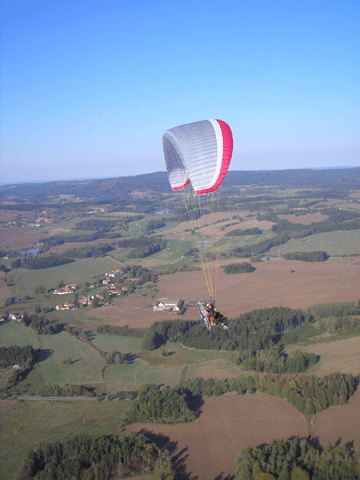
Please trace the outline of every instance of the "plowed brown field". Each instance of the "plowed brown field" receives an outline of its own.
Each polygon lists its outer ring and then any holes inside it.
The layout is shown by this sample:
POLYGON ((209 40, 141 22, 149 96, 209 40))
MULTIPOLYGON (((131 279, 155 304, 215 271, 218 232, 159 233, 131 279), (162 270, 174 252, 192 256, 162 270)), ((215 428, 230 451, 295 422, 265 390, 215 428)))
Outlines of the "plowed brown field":
POLYGON ((0 249, 10 251, 33 247, 41 238, 48 238, 49 234, 38 230, 32 227, 9 227, 1 230, 0 241, 0 249))
MULTIPOLYGON (((315 263, 296 261, 287 261, 280 258, 253 264, 256 268, 255 272, 231 275, 226 275, 221 267, 219 269, 217 283, 217 293, 216 297, 219 308, 230 317, 235 317, 244 312, 259 308, 282 306, 305 309, 312 305, 337 301, 358 301, 360 293, 360 265, 354 260, 337 259, 324 262, 315 263)), ((208 298, 203 272, 193 271, 161 276, 158 283, 159 293, 157 299, 173 299, 182 298, 188 301, 208 298)), ((183 318, 193 318, 193 314, 197 315, 196 309, 188 309, 183 318)))
MULTIPOLYGON (((255 272, 232 275, 227 275, 219 268, 217 284, 217 304, 220 310, 230 318, 235 318, 241 314, 259 308, 281 306, 304 309, 315 304, 339 301, 353 301, 358 302, 360 294, 360 264, 357 260, 336 259, 325 262, 315 263, 296 261, 287 261, 280 258, 253 264, 256 268, 255 272)), ((153 312, 150 300, 126 298, 114 300, 112 307, 103 307, 88 312, 89 316, 104 319, 104 322, 115 326, 128 325, 132 327, 148 327, 156 321, 179 318, 166 312, 153 312)), ((191 271, 161 276, 158 283, 159 292, 155 300, 177 300, 181 298, 196 305, 196 300, 206 300, 208 296, 203 271, 191 271)), ((181 319, 186 320, 199 320, 198 308, 194 307, 189 307, 181 319)))
POLYGON ((258 393, 253 395, 239 396, 230 395, 226 396, 205 398, 200 417, 195 421, 189 424, 175 425, 135 424, 128 426, 130 430, 144 433, 155 439, 160 435, 162 445, 167 444, 167 448, 173 449, 173 459, 179 475, 187 473, 189 479, 210 480, 232 478, 235 472, 235 457, 247 446, 268 443, 277 438, 286 439, 294 435, 305 437, 309 434, 309 428, 305 417, 291 406, 281 400, 266 394, 258 393))
POLYGON ((312 436, 319 437, 320 442, 323 446, 327 446, 328 443, 335 444, 339 439, 343 443, 354 441, 354 447, 358 449, 360 448, 360 390, 358 389, 349 401, 347 405, 341 406, 331 407, 313 417, 313 421, 312 436))
MULTIPOLYGON (((269 443, 278 438, 287 439, 293 436, 307 437, 310 432, 308 423, 303 415, 283 401, 266 394, 258 393, 254 395, 238 396, 226 396, 205 398, 200 417, 190 424, 175 425, 133 424, 128 427, 131 431, 141 432, 158 441, 161 446, 167 446, 173 455, 174 464, 177 469, 179 478, 206 480, 233 479, 235 471, 235 457, 247 446, 269 443)), ((347 405, 330 408, 313 417, 311 435, 318 438, 324 448, 328 443, 335 444, 339 439, 343 442, 354 441, 354 448, 360 448, 360 391, 357 391, 347 405)))

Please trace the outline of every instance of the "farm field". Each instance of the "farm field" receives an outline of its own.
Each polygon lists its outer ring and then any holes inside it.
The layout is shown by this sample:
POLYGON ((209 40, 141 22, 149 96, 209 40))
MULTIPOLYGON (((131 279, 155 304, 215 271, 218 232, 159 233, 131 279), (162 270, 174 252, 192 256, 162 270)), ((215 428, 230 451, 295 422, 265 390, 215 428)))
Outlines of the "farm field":
POLYGON ((283 245, 272 247, 269 252, 271 254, 284 254, 294 252, 308 252, 321 250, 325 251, 332 256, 351 255, 355 254, 360 255, 360 230, 350 230, 348 231, 336 231, 316 234, 300 239, 291 239, 290 241, 283 245))
POLYGON ((46 351, 49 356, 44 360, 40 362, 40 365, 47 383, 53 382, 59 384, 71 384, 84 385, 105 383, 102 374, 102 370, 105 364, 104 360, 98 352, 93 348, 65 332, 54 335, 42 335, 40 338, 43 345, 42 349, 46 351), (66 360, 70 357, 73 363, 69 365, 61 363, 66 360))
MULTIPOLYGON (((232 275, 226 275, 222 268, 218 268, 217 293, 216 297, 218 308, 230 318, 237 318, 239 314, 259 308, 266 308, 276 306, 281 306, 305 309, 312 305, 340 301, 353 301, 358 302, 360 294, 360 262, 356 259, 330 259, 325 262, 315 263, 296 261, 287 261, 280 258, 253 264, 256 268, 255 272, 232 275)), ((194 302, 199 299, 206 300, 208 295, 202 271, 190 271, 161 276, 158 282, 159 293, 154 300, 181 298, 188 302, 194 302)), ((196 308, 189 308, 181 318, 186 319, 198 319, 196 308)))
POLYGON ((173 455, 177 460, 178 464, 186 463, 186 472, 192 479, 209 480, 232 478, 235 472, 235 457, 247 446, 268 443, 277 438, 287 438, 298 435, 304 437, 308 436, 309 432, 308 424, 304 416, 283 401, 265 394, 259 393, 252 395, 238 396, 232 395, 204 398, 204 403, 201 407, 201 415, 197 420, 189 424, 175 425, 143 424, 134 424, 127 427, 131 431, 141 432, 150 436, 163 435, 170 442, 175 442, 176 446, 173 455))
POLYGON ((0 400, 0 440, 1 444, 0 455, 0 480, 9 480, 9 474, 14 473, 29 449, 34 448, 41 442, 51 442, 63 440, 69 436, 84 433, 95 435, 118 435, 120 425, 128 410, 131 406, 131 402, 107 401, 72 402, 24 401, 18 401, 0 400))
POLYGON ((322 376, 327 375, 333 372, 347 373, 351 373, 354 375, 360 375, 360 337, 352 337, 354 338, 342 339, 344 340, 338 339, 336 341, 316 343, 304 346, 287 346, 286 351, 290 353, 297 349, 318 355, 320 355, 320 361, 311 367, 307 372, 310 375, 322 376))
POLYGON ((319 413, 313 417, 313 422, 312 435, 319 438, 320 443, 325 446, 330 442, 334 445, 340 438, 342 443, 350 442, 354 442, 354 448, 359 449, 360 447, 360 417, 359 413, 360 409, 360 390, 358 389, 345 406, 333 406, 319 413))
POLYGON ((21 347, 25 346, 30 345, 34 348, 39 348, 40 344, 35 332, 35 331, 22 325, 20 322, 8 322, 0 326, 0 347, 8 347, 13 345, 17 345, 21 347))
POLYGON ((33 295, 35 286, 44 285, 46 289, 55 288, 62 279, 65 283, 83 283, 87 281, 91 281, 93 277, 119 266, 118 263, 109 257, 90 259, 81 259, 68 264, 46 269, 36 270, 28 270, 22 269, 17 276, 16 281, 18 295, 33 295))
POLYGON ((33 246, 41 239, 50 237, 47 233, 38 228, 30 227, 8 227, 1 229, 0 242, 0 250, 13 251, 28 248, 33 246))

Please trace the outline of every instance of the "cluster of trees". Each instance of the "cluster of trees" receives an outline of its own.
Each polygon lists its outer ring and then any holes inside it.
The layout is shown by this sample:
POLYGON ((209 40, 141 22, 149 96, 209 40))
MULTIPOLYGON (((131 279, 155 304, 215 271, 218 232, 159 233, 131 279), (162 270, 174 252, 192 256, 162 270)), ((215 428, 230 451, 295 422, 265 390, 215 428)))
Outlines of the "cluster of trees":
POLYGON ((30 255, 22 259, 18 259, 12 263, 12 268, 21 268, 19 267, 30 269, 32 270, 39 269, 51 268, 57 266, 73 262, 74 260, 65 255, 52 255, 41 257, 30 255))
POLYGON ((297 260, 311 262, 321 262, 326 261, 329 257, 329 256, 326 251, 314 251, 310 252, 296 252, 283 254, 282 257, 287 260, 297 260))
POLYGON ((188 392, 178 389, 169 388, 153 384, 149 385, 145 384, 141 384, 138 388, 136 400, 134 402, 130 411, 127 415, 126 423, 130 423, 144 421, 160 421, 163 423, 188 422, 195 419, 195 414, 191 408, 192 402, 192 395, 188 392))
POLYGON ((309 314, 319 319, 330 317, 342 317, 355 315, 355 316, 360 314, 360 299, 357 306, 356 306, 354 302, 335 302, 323 304, 315 305, 308 308, 307 311, 309 314))
POLYGON ((122 354, 121 352, 117 351, 114 350, 111 354, 106 352, 105 357, 107 364, 115 364, 117 365, 130 363, 129 362, 126 354, 122 354))
POLYGON ((261 372, 286 373, 303 373, 320 359, 313 353, 303 352, 299 350, 295 351, 291 357, 284 353, 283 348, 270 345, 266 348, 251 352, 246 352, 246 350, 242 350, 238 359, 238 364, 244 366, 246 370, 261 372))
POLYGON ((152 473, 160 480, 173 480, 174 476, 168 450, 160 451, 157 446, 143 435, 130 432, 127 432, 120 436, 105 435, 96 437, 87 435, 82 435, 68 438, 60 442, 41 444, 36 451, 32 450, 28 453, 18 474, 17 479, 29 478, 66 480, 72 478, 92 479, 99 478, 105 479, 114 478, 122 478, 142 473, 152 473))
POLYGON ((36 392, 37 395, 43 397, 76 397, 80 396, 91 397, 95 397, 95 393, 93 392, 93 388, 89 388, 81 385, 60 385, 53 383, 48 383, 38 388, 36 392))
POLYGON ((93 245, 86 247, 82 247, 70 249, 66 251, 66 255, 71 258, 82 258, 99 257, 115 249, 111 246, 106 244, 96 244, 98 245, 93 245))
POLYGON ((101 233, 107 232, 111 230, 116 227, 119 223, 119 221, 117 220, 107 220, 91 219, 87 219, 89 220, 84 220, 76 223, 75 228, 77 230, 86 230, 95 231, 101 233))
POLYGON ((246 447, 236 458, 235 463, 236 467, 235 480, 291 480, 328 480, 360 480, 360 453, 355 451, 350 444, 330 445, 322 449, 317 439, 293 437, 287 440, 277 439, 270 444, 246 447))
POLYGON ((158 348, 168 341, 173 342, 179 341, 193 327, 199 325, 199 322, 193 321, 175 320, 157 321, 145 333, 142 338, 141 348, 144 350, 152 350, 158 348))
POLYGON ((155 230, 163 227, 166 226, 166 222, 162 219, 160 220, 150 220, 146 226, 146 232, 149 233, 153 232, 155 230))
POLYGON ((331 406, 336 405, 344 405, 353 394, 359 382, 359 377, 355 377, 351 374, 346 374, 334 373, 323 377, 316 377, 303 374, 299 375, 289 374, 271 374, 241 375, 235 378, 229 379, 213 379, 205 380, 199 377, 192 380, 181 381, 178 387, 190 391, 193 396, 199 395, 206 396, 218 396, 228 392, 236 392, 240 395, 254 393, 258 391, 279 397, 295 407, 298 411, 312 415, 326 409, 331 406))
POLYGON ((63 329, 64 325, 56 320, 50 320, 43 316, 39 316, 35 314, 31 315, 24 314, 22 322, 25 326, 30 327, 35 330, 39 334, 55 334, 60 333, 63 329))
POLYGON ((252 272, 256 269, 250 263, 246 262, 242 262, 240 263, 232 263, 225 266, 224 269, 225 274, 231 274, 248 273, 252 272))
POLYGON ((36 360, 36 352, 30 344, 24 347, 21 347, 17 345, 14 345, 9 347, 0 347, 0 369, 16 364, 24 368, 29 368, 35 364, 36 360))
POLYGON ((143 237, 138 239, 125 239, 119 242, 118 246, 122 248, 135 247, 127 254, 129 258, 142 258, 153 254, 165 248, 166 248, 167 243, 165 239, 157 237, 146 238, 143 237))
POLYGON ((68 324, 63 327, 63 328, 67 333, 73 336, 75 336, 85 341, 90 341, 91 339, 91 333, 87 330, 84 329, 80 327, 72 327, 68 324))
POLYGON ((256 227, 247 229, 244 230, 240 229, 236 229, 228 232, 224 235, 226 236, 234 236, 253 235, 257 235, 262 233, 262 231, 260 228, 256 227))

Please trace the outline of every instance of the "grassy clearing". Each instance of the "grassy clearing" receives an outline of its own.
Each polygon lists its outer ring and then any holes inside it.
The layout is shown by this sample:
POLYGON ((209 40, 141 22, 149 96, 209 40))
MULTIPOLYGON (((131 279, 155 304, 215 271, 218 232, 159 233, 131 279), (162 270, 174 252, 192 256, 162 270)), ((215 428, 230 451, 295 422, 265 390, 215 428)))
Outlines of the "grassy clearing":
POLYGON ((51 268, 36 270, 21 270, 17 276, 16 281, 18 295, 32 295, 36 286, 40 285, 44 285, 46 289, 55 288, 62 279, 65 283, 76 283, 81 284, 87 281, 91 281, 94 277, 111 269, 115 268, 118 264, 108 256, 103 258, 90 259, 80 259, 72 263, 51 268))
POLYGON ((163 384, 169 386, 174 387, 179 383, 183 370, 183 366, 174 366, 158 368, 149 366, 146 362, 138 358, 131 364, 127 365, 110 365, 105 371, 105 378, 107 391, 113 394, 121 390, 135 390, 140 383, 148 383, 163 384))
POLYGON ((8 347, 13 345, 17 345, 21 347, 28 345, 30 345, 34 348, 40 347, 39 341, 36 335, 34 330, 25 327, 19 322, 10 322, 0 326, 0 347, 8 347))
POLYGON ((115 435, 119 434, 119 427, 128 410, 131 406, 131 401, 104 401, 99 402, 95 401, 83 402, 50 402, 42 401, 24 402, 0 401, 1 419, 1 428, 0 432, 1 438, 0 461, 1 465, 0 474, 0 480, 7 480, 16 470, 30 448, 34 448, 42 442, 48 442, 61 441, 69 436, 84 433, 95 435, 111 434, 115 435))
POLYGON ((111 351, 117 350, 124 354, 129 353, 136 353, 140 351, 140 346, 141 340, 136 338, 114 335, 99 334, 97 333, 92 341, 101 348, 108 352, 113 352, 111 351))
POLYGON ((351 231, 336 231, 323 233, 319 234, 311 235, 302 239, 294 239, 283 245, 271 248, 270 253, 282 253, 282 254, 294 252, 307 252, 321 250, 325 250, 329 255, 334 256, 343 255, 360 254, 360 230, 353 230, 351 231))
POLYGON ((49 353, 49 357, 40 363, 40 365, 47 383, 52 382, 59 384, 82 384, 84 385, 96 383, 103 383, 102 370, 105 364, 104 360, 95 349, 65 332, 54 335, 42 335, 41 340, 43 344, 43 349, 49 353), (73 363, 70 365, 62 364, 61 362, 68 359, 70 357, 73 363))

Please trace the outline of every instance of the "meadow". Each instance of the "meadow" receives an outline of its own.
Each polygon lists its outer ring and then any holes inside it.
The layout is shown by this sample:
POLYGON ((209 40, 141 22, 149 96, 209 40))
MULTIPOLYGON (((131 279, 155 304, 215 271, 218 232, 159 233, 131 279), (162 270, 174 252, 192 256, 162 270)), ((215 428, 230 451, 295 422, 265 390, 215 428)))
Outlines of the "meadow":
POLYGON ((301 239, 292 239, 284 245, 273 247, 269 252, 269 254, 283 254, 295 252, 308 252, 321 250, 325 251, 331 256, 354 255, 360 255, 360 230, 350 230, 348 231, 335 231, 311 235, 301 239))
POLYGON ((12 345, 17 345, 21 347, 25 346, 30 345, 34 348, 39 348, 40 344, 39 340, 36 335, 35 331, 22 325, 22 323, 18 322, 8 322, 0 326, 0 347, 8 347, 12 345))
POLYGON ((59 384, 75 384, 79 385, 100 384, 105 383, 102 375, 102 371, 105 365, 105 361, 95 349, 65 332, 54 335, 43 335, 40 337, 42 344, 42 349, 45 351, 47 358, 40 362, 40 365, 47 383, 52 382, 59 384), (73 362, 69 365, 61 362, 66 362, 70 357, 73 362))
POLYGON ((94 435, 115 435, 119 434, 119 427, 126 414, 127 410, 131 407, 131 401, 124 402, 103 400, 104 401, 72 402, 26 401, 19 401, 1 400, 0 405, 0 440, 1 444, 0 453, 0 480, 8 480, 10 475, 15 472, 30 448, 35 448, 40 442, 48 442, 61 441, 69 436, 84 433, 94 435))

